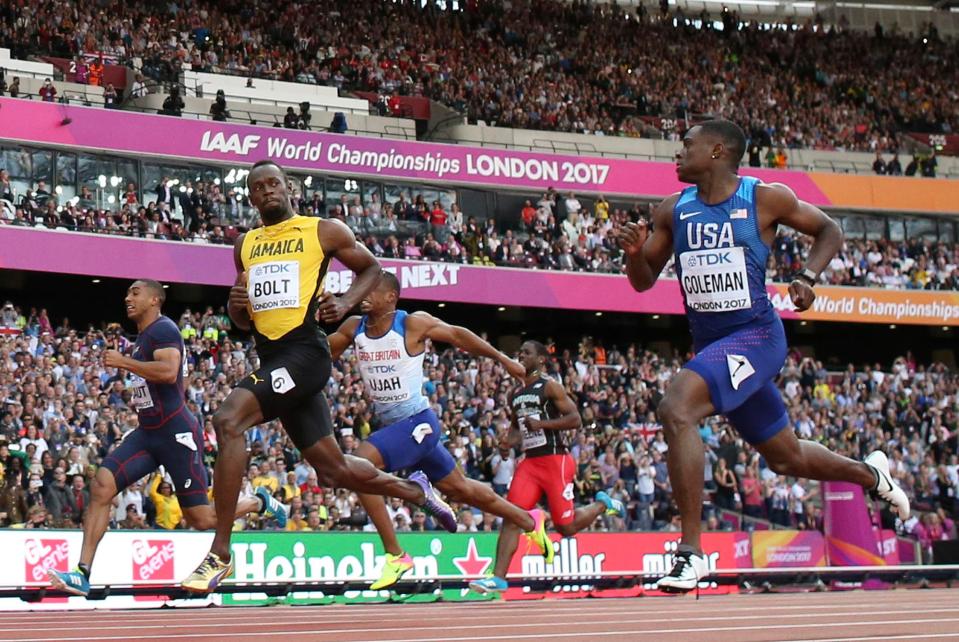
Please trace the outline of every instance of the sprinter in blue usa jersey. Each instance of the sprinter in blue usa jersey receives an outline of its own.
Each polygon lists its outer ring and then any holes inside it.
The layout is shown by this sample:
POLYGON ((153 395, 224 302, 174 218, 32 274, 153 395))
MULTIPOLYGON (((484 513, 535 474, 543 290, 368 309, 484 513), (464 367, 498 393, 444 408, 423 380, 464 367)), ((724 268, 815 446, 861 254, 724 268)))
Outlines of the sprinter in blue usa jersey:
POLYGON ((909 499, 891 478, 886 455, 876 450, 861 463, 833 453, 817 443, 798 439, 790 426, 786 408, 774 382, 788 352, 783 326, 768 297, 765 285, 765 266, 778 225, 785 225, 814 238, 807 263, 787 288, 794 306, 802 312, 811 306, 820 274, 843 243, 840 227, 821 210, 798 199, 788 187, 736 174, 747 143, 742 129, 730 121, 713 120, 689 129, 677 158, 677 177, 692 186, 666 199, 655 208, 651 227, 646 221, 626 224, 618 238, 626 254, 626 272, 633 288, 641 292, 650 288, 673 255, 696 354, 670 382, 657 411, 669 445, 667 457, 671 487, 682 518, 682 541, 670 573, 657 582, 658 589, 675 592, 691 591, 709 572, 700 542, 705 450, 698 429, 705 417, 721 413, 760 454, 775 473, 796 477, 857 483, 891 503, 904 521, 909 515, 909 499))

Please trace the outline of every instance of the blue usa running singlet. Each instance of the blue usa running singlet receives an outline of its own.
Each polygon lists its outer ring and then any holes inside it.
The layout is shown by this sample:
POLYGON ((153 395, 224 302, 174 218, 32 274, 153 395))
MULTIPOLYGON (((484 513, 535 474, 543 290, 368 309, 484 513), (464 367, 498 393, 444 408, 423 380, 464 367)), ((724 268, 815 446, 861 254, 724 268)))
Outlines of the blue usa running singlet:
POLYGON ((765 288, 765 269, 770 249, 761 238, 756 206, 755 189, 760 180, 743 176, 735 193, 725 201, 714 205, 707 204, 700 200, 695 186, 684 189, 673 210, 673 230, 676 273, 679 279, 691 332, 698 347, 751 324, 768 322, 775 314, 765 288))

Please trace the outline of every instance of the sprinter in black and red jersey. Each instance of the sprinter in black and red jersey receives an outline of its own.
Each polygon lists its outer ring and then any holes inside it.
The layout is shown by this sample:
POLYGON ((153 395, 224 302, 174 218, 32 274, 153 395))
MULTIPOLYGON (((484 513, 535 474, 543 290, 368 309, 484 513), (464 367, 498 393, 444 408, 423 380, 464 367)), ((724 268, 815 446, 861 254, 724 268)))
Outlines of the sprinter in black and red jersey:
MULTIPOLYGON (((544 375, 549 354, 547 348, 539 341, 526 341, 521 347, 519 360, 526 370, 524 385, 511 394, 512 426, 509 446, 519 446, 526 455, 515 471, 507 497, 508 501, 525 510, 533 509, 544 495, 547 499, 553 523, 559 534, 569 537, 585 529, 604 513, 625 516, 625 505, 604 492, 599 492, 591 505, 576 509, 574 504, 573 481, 577 467, 569 452, 567 434, 581 427, 581 418, 576 405, 559 382, 544 375)), ((520 528, 505 521, 498 540, 496 564, 492 576, 469 583, 470 587, 480 593, 501 592, 507 589, 506 574, 519 541, 520 528)))

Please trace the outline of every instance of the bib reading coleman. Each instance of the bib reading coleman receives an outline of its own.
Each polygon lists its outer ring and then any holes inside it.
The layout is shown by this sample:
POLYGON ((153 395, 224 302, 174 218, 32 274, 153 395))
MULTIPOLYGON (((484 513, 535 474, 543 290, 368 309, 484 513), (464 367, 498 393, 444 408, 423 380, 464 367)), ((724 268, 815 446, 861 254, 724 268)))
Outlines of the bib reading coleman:
POLYGON ((755 187, 759 182, 756 178, 743 177, 737 190, 730 198, 720 204, 710 205, 700 200, 695 187, 685 188, 675 206, 673 216, 673 228, 675 265, 692 333, 696 344, 700 346, 750 324, 769 319, 775 312, 766 293, 765 268, 770 249, 762 242, 755 203, 755 187))

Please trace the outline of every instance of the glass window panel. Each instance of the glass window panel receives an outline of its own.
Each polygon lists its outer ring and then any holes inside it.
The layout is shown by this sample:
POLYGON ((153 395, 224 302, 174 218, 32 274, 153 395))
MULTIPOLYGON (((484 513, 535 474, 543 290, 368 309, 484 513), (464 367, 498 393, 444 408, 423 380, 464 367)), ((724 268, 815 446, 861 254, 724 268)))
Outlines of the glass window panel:
POLYGON ((906 219, 906 230, 907 238, 912 239, 920 239, 935 242, 938 237, 937 227, 935 219, 924 218, 906 219))
POLYGON ((902 220, 891 220, 889 223, 889 239, 895 241, 902 241, 905 237, 905 228, 902 220))
POLYGON ((53 161, 53 152, 49 151, 35 151, 32 156, 33 166, 33 180, 35 183, 41 180, 45 182, 48 190, 52 189, 53 161))
POLYGON ((0 159, 0 168, 6 169, 12 179, 30 179, 32 174, 32 160, 28 151, 18 148, 4 148, 2 154, 2 159, 0 159))
POLYGON ((862 217, 858 216, 849 216, 843 218, 842 225, 844 233, 847 237, 861 239, 865 233, 865 225, 862 217))
POLYGON ((456 202, 456 194, 455 190, 442 190, 438 192, 438 197, 441 204, 444 210, 449 211, 452 204, 456 202))
POLYGON ((866 219, 866 236, 867 240, 879 240, 885 238, 886 226, 886 221, 882 218, 870 218, 872 217, 866 219))
POLYGON ((64 204, 77 195, 77 156, 73 154, 58 152, 56 162, 56 185, 60 189, 59 198, 59 203, 64 204))
POLYGON ((401 195, 405 195, 405 197, 408 202, 412 200, 409 191, 409 187, 393 184, 384 184, 384 200, 386 203, 393 204, 399 200, 400 200, 401 195))
POLYGON ((143 183, 141 193, 141 202, 145 205, 157 201, 157 189, 163 176, 163 169, 160 165, 146 162, 143 166, 143 174, 142 179, 143 183))
POLYGON ((939 241, 945 243, 954 243, 956 240, 956 224, 950 221, 940 220, 939 223, 939 241))
MULTIPOLYGON (((360 196, 360 185, 358 180, 350 178, 328 178, 325 180, 326 190, 326 203, 328 208, 332 208, 338 205, 343 206, 348 206, 352 201, 354 196, 360 196)), ((343 215, 346 216, 346 211, 343 211, 343 215)))

